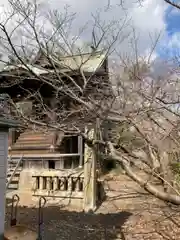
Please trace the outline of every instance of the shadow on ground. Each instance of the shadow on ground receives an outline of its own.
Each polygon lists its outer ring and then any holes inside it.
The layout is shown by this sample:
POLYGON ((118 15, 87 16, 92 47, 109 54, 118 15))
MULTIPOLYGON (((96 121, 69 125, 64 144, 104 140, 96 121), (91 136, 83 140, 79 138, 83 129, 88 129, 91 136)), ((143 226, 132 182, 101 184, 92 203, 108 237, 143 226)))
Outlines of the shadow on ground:
MULTIPOLYGON (((129 212, 124 211, 122 212, 111 214, 98 214, 79 212, 72 212, 65 210, 59 208, 59 207, 50 206, 44 208, 44 220, 42 233, 43 237, 43 240, 51 240, 49 239, 58 240, 76 240, 80 239, 95 240, 125 239, 122 230, 122 226, 126 221, 132 214, 129 212)), ((32 208, 22 207, 18 206, 18 215, 17 219, 18 223, 25 225, 33 229, 37 229, 38 215, 38 208, 32 208)), ((6 228, 10 223, 10 218, 11 206, 6 206, 6 228)), ((7 202, 11 201, 7 199, 7 202)))

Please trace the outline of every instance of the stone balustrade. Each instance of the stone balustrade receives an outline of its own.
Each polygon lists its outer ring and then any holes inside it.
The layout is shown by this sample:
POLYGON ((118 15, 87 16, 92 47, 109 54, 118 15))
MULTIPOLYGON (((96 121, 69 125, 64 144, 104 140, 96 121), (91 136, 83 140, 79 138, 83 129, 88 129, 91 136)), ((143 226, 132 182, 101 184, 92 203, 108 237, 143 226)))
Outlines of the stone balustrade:
POLYGON ((32 176, 33 181, 32 185, 32 189, 34 193, 33 195, 40 195, 47 196, 60 197, 83 198, 84 192, 84 176, 77 175, 59 176, 52 174, 53 175, 47 174, 48 175, 43 174, 39 174, 38 176, 37 174, 32 176))

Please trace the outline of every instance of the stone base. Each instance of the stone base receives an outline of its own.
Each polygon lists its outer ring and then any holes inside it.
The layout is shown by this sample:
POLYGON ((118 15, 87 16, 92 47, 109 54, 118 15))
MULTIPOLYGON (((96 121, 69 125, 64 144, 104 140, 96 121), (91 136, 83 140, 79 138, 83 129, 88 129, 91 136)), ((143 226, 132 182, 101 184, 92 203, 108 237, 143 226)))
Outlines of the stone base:
MULTIPOLYGON (((65 207, 81 210, 83 209, 83 199, 62 198, 52 197, 45 197, 47 202, 46 203, 46 207, 50 205, 52 206, 53 205, 61 207, 65 207)), ((36 207, 38 207, 39 201, 39 196, 33 196, 31 192, 27 191, 16 190, 16 191, 9 192, 6 194, 6 198, 11 199, 14 194, 17 194, 20 198, 19 206, 36 207)), ((7 205, 11 206, 11 202, 7 205)))

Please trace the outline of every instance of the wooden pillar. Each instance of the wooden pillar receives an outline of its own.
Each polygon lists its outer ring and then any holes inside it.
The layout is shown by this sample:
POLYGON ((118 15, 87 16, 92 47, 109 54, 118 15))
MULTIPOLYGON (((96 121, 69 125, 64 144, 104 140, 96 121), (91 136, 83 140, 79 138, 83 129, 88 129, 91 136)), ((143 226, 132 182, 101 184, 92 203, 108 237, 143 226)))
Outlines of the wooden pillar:
POLYGON ((11 147, 13 143, 13 139, 14 135, 13 137, 14 133, 12 128, 11 130, 10 128, 8 137, 9 147, 11 147))
MULTIPOLYGON (((52 111, 51 118, 50 116, 50 121, 54 123, 57 121, 57 115, 55 111, 55 110, 57 107, 57 98, 54 96, 53 96, 50 101, 50 108, 53 110, 54 108, 54 111, 52 111)), ((58 132, 57 130, 53 130, 52 137, 52 142, 50 151, 53 152, 54 152, 54 148, 56 145, 57 140, 58 132)))
MULTIPOLYGON (((97 185, 96 172, 96 161, 94 152, 86 145, 85 144, 84 163, 84 210, 87 212, 91 210, 95 210, 97 201, 97 193, 96 189, 97 185)), ((89 135, 90 139, 94 137, 94 129, 91 129, 88 135, 89 135)))
POLYGON ((78 152, 80 155, 79 163, 79 167, 82 168, 83 164, 83 140, 82 136, 78 136, 78 152))

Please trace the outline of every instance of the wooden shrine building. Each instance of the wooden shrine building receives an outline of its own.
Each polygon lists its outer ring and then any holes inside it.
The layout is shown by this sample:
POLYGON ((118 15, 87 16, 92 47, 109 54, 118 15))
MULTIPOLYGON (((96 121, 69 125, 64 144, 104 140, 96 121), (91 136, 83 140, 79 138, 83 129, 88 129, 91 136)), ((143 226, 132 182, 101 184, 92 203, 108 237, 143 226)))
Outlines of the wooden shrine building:
MULTIPOLYGON (((98 99, 102 96, 102 89, 109 84, 108 73, 108 67, 106 55, 100 52, 54 58, 46 55, 44 52, 40 51, 34 60, 25 65, 21 63, 7 66, 0 72, 0 77, 1 81, 0 90, 1 94, 8 94, 18 109, 24 117, 21 129, 11 129, 9 136, 9 169, 7 175, 8 188, 17 189, 21 192, 26 192, 33 196, 37 196, 42 195, 51 198, 56 198, 73 199, 80 204, 89 205, 89 208, 93 208, 96 204, 96 197, 92 197, 92 192, 88 193, 89 189, 85 189, 85 184, 88 180, 89 175, 95 174, 96 168, 93 173, 89 173, 90 167, 88 171, 89 164, 84 163, 90 158, 90 150, 86 145, 82 137, 75 132, 57 131, 50 126, 59 121, 67 130, 72 128, 72 121, 77 121, 84 130, 89 123, 94 126, 95 120, 92 115, 88 117, 87 111, 77 111, 79 104, 76 100, 72 100, 67 94, 62 94, 67 86, 72 90, 75 84, 82 86, 84 78, 88 79, 88 85, 83 99, 87 102, 86 96, 92 96, 98 99), (37 121, 47 123, 46 127, 36 124, 37 121), (68 119, 66 114, 67 110, 72 113, 68 119), (57 75, 59 83, 54 84, 57 79, 57 75), (51 85, 55 85, 56 91, 51 85), (44 105, 46 111, 43 111, 44 105), (65 81, 66 85, 63 85, 65 81)), ((91 188, 95 196, 97 192, 97 183, 90 180, 91 188)), ((18 114, 13 111, 12 115, 18 114)))

